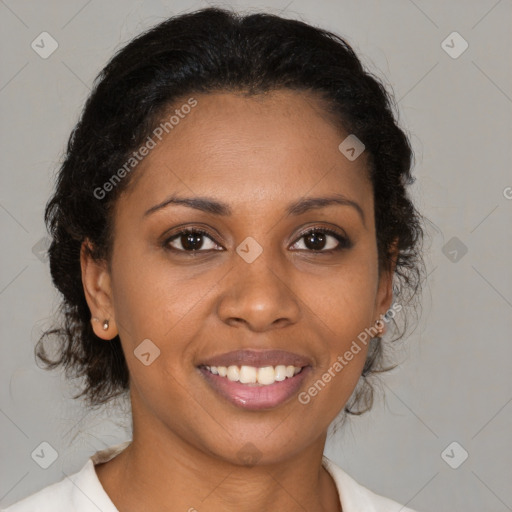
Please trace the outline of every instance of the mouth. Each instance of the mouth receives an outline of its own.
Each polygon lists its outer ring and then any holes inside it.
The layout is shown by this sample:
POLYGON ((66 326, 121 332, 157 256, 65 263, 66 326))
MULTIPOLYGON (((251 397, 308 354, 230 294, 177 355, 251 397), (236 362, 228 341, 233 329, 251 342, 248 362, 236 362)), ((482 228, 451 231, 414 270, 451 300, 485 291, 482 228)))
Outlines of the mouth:
POLYGON ((225 354, 212 358, 197 367, 212 390, 222 398, 234 405, 247 410, 262 410, 275 408, 290 400, 299 390, 304 380, 312 367, 310 360, 299 355, 284 351, 264 351, 242 350, 225 354))

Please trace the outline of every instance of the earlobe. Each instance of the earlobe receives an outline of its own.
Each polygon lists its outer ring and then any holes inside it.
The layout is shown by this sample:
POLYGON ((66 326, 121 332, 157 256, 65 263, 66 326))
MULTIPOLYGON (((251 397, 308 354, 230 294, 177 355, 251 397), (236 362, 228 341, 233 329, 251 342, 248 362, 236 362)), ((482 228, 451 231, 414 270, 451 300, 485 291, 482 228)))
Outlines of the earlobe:
POLYGON ((113 311, 114 311, 110 274, 105 260, 95 259, 92 254, 92 245, 88 239, 82 243, 80 255, 81 273, 85 297, 91 313, 91 324, 96 335, 101 338, 107 340, 113 339, 118 333, 113 311))
POLYGON ((118 334, 116 325, 114 320, 114 322, 107 318, 101 320, 97 317, 92 317, 91 322, 94 331, 97 336, 101 338, 106 340, 110 340, 118 334), (100 328, 103 331, 99 331, 100 328))

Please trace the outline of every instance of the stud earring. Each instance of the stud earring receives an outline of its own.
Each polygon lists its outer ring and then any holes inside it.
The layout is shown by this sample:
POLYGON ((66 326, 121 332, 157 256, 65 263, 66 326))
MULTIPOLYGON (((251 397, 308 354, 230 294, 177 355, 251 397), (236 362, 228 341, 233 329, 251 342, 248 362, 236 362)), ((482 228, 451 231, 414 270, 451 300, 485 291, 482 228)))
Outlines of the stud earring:
POLYGON ((107 319, 105 319, 102 326, 105 331, 109 329, 109 320, 107 319))
POLYGON ((377 329, 378 335, 378 337, 381 337, 384 332, 384 322, 383 324, 382 320, 377 320, 375 324, 377 329))

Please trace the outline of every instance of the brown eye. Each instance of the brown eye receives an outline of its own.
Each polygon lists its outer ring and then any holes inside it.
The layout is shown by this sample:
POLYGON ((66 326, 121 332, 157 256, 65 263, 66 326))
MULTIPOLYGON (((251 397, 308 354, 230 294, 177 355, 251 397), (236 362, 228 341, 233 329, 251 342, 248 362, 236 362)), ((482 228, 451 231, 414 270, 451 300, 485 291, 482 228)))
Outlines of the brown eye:
POLYGON ((304 250, 316 252, 327 252, 339 250, 350 247, 351 245, 350 241, 345 237, 331 230, 315 228, 303 234, 292 247, 294 250, 304 250))
POLYGON ((311 232, 303 237, 305 246, 309 249, 314 250, 320 250, 324 249, 328 240, 328 235, 322 232, 311 232))
POLYGON ((174 235, 165 242, 166 246, 170 246, 174 250, 183 252, 187 252, 217 250, 219 246, 215 242, 205 231, 197 230, 184 230, 174 235))

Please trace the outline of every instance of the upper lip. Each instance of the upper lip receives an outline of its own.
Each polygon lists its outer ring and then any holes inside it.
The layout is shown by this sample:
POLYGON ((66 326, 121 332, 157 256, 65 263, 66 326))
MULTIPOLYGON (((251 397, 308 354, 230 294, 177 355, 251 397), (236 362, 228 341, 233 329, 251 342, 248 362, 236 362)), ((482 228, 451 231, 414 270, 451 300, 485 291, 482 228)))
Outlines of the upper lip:
POLYGON ((283 365, 288 366, 303 367, 311 365, 311 360, 304 356, 294 353, 282 350, 262 350, 244 349, 229 352, 212 357, 202 362, 199 366, 223 366, 228 367, 233 365, 240 366, 244 365, 247 366, 259 367, 283 365))

